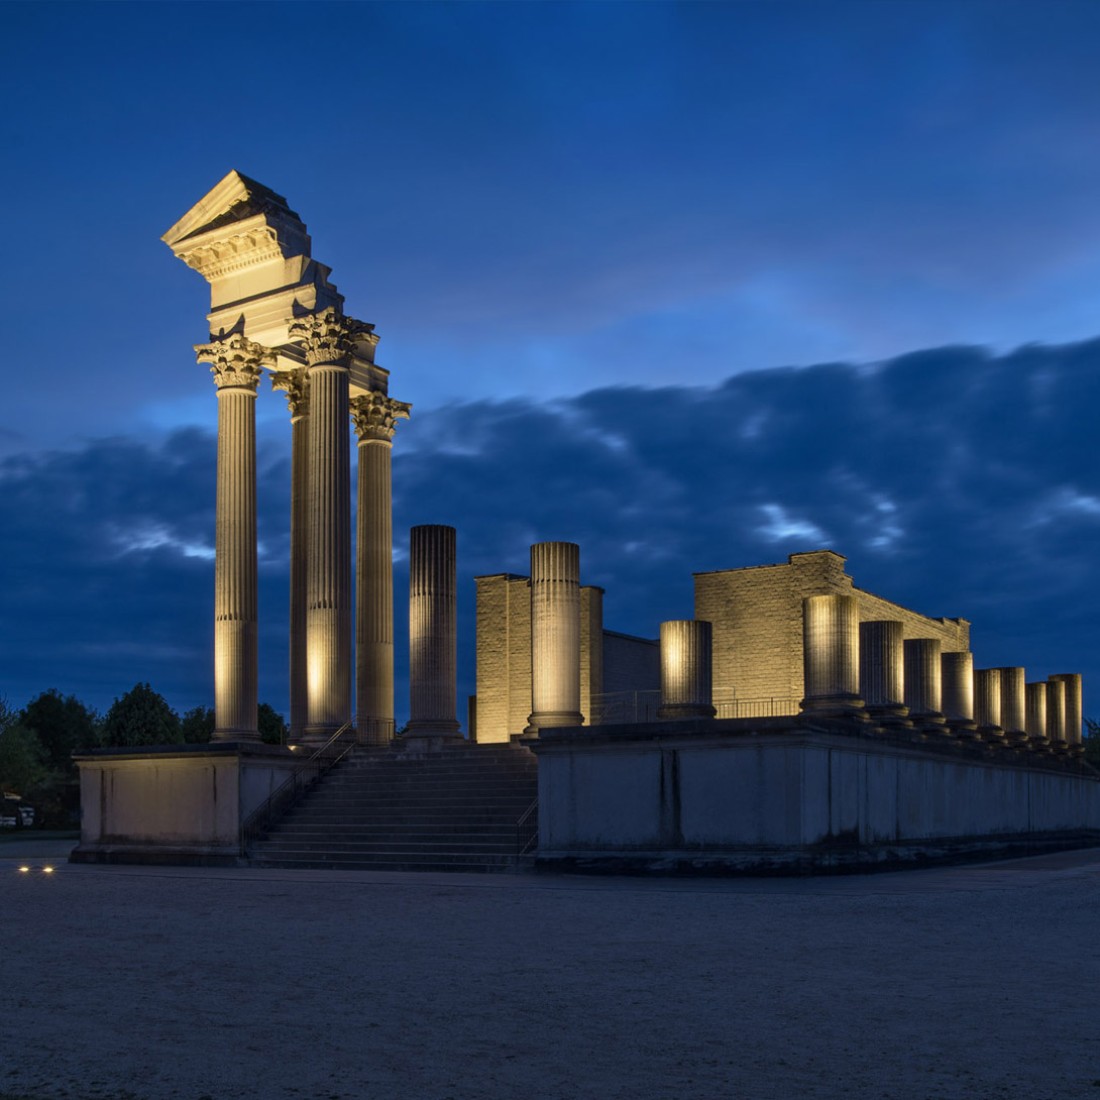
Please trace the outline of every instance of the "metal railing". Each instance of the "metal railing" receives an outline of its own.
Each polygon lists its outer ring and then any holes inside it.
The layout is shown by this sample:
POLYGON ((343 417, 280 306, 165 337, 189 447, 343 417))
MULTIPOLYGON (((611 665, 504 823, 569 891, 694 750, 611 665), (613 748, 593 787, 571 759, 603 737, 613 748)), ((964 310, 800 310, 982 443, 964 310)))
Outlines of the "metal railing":
POLYGON ((799 713, 799 700, 791 698, 769 697, 753 699, 741 699, 729 701, 715 701, 716 718, 750 718, 786 716, 799 713))
POLYGON ((519 818, 516 824, 516 853, 517 859, 529 854, 537 846, 538 836, 538 821, 537 817, 538 803, 537 797, 519 818))
POLYGON ((356 744, 354 716, 307 758, 296 764, 292 772, 242 824, 240 844, 241 856, 247 856, 250 845, 260 838, 310 789, 329 771, 347 755, 356 744))

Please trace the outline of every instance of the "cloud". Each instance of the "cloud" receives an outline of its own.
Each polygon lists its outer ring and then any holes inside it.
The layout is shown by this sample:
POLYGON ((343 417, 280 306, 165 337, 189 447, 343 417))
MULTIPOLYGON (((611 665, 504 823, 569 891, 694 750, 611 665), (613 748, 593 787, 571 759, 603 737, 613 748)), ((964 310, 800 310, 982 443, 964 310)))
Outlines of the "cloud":
MULTIPOLYGON (((1029 346, 1003 356, 967 346, 932 349, 873 365, 832 364, 738 374, 718 386, 608 387, 553 402, 466 402, 428 411, 400 426, 394 452, 395 558, 399 717, 407 700, 407 530, 416 523, 449 523, 458 528, 461 694, 473 692, 473 575, 506 571, 527 573, 529 544, 551 538, 580 542, 584 581, 605 587, 607 627, 654 637, 661 620, 692 615, 692 572, 765 563, 826 544, 846 555, 856 584, 928 614, 969 618, 979 665, 1026 664, 1032 676, 1078 669, 1100 683, 1100 642, 1096 641, 1100 485, 1093 426, 1100 399, 1100 341, 1055 347, 1029 346)), ((73 449, 0 459, 0 541, 7 584, 0 598, 0 691, 19 705, 33 692, 55 685, 101 707, 138 680, 149 680, 179 708, 209 702, 215 442, 208 432, 182 429, 156 445, 117 437, 73 449)), ((288 463, 285 442, 264 441, 260 455, 261 696, 285 709, 288 463)))

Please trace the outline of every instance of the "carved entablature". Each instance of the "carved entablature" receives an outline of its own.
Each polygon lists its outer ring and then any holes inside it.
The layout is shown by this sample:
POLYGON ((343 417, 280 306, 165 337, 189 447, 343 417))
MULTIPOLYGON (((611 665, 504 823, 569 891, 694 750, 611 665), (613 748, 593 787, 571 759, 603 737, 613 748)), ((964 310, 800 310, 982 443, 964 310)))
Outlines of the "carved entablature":
POLYGON ((276 353, 236 333, 225 339, 203 345, 194 345, 198 363, 209 363, 217 389, 234 388, 248 389, 255 393, 263 368, 273 368, 276 360, 276 353))
POLYGON ((292 371, 280 371, 271 376, 272 389, 283 391, 286 395, 287 403, 292 419, 308 415, 309 409, 308 386, 308 374, 305 368, 292 371))
POLYGON ((268 225, 262 225, 243 233, 202 244, 190 249, 178 248, 176 255, 210 282, 237 271, 262 263, 283 258, 284 246, 275 227, 268 225))
POLYGON ((398 419, 409 419, 411 404, 395 400, 379 392, 374 392, 354 399, 350 403, 352 418, 359 440, 379 440, 392 443, 398 419))
POLYGON ((347 365, 347 360, 357 352, 357 346, 373 333, 373 326, 343 315, 333 308, 295 319, 288 325, 288 332, 291 340, 300 343, 309 367, 325 364, 347 365))

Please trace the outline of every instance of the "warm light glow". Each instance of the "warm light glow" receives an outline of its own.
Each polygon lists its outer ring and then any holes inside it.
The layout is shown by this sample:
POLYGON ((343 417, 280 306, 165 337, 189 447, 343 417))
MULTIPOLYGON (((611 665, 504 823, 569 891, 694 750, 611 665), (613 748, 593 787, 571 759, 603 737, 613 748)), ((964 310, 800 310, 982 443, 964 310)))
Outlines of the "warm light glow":
POLYGON ((54 869, 52 866, 44 866, 42 870, 44 873, 49 874, 53 873, 54 869))
POLYGON ((29 866, 20 866, 18 870, 22 873, 27 873, 31 870, 29 866))

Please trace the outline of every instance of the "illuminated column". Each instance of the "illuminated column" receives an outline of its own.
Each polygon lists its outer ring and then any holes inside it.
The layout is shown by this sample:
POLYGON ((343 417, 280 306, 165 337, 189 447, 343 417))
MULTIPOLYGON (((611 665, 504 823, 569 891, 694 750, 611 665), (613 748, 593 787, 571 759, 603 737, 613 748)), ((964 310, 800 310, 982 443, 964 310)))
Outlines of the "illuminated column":
POLYGON ((369 744, 387 744, 394 736, 394 610, 392 560, 392 493, 391 470, 392 443, 398 419, 407 419, 411 406, 377 391, 354 399, 352 409, 358 442, 356 669, 357 673, 357 725, 359 742, 369 744))
POLYGON ((1047 735, 1055 752, 1063 753, 1069 750, 1066 722, 1066 691, 1067 685, 1064 680, 1057 680, 1052 677, 1047 679, 1047 735))
POLYGON ((979 732, 984 739, 992 741, 1004 741, 1004 735, 1001 723, 1001 676, 1000 669, 979 669, 974 672, 975 717, 979 732))
POLYGON ((579 546, 566 542, 546 542, 532 545, 530 552, 531 639, 532 661, 532 711, 526 733, 537 733, 539 729, 557 726, 579 726, 584 721, 579 709, 580 691, 580 613, 579 546))
POLYGON ((943 724, 942 703, 941 654, 942 646, 939 639, 924 638, 904 640, 904 673, 905 701, 911 717, 924 724, 943 724))
POLYGON ((908 713, 904 704, 903 623, 897 620, 862 621, 859 625, 859 693, 871 714, 877 717, 901 719, 908 713))
POLYGON ((713 717, 716 712, 712 702, 711 653, 712 626, 710 622, 697 620, 664 621, 660 625, 660 651, 661 673, 660 704, 657 711, 658 718, 713 717))
POLYGON ((350 719, 351 637, 350 576, 350 465, 348 419, 349 383, 348 358, 359 323, 328 310, 293 321, 288 328, 292 340, 300 341, 306 358, 310 409, 307 451, 308 519, 308 548, 306 570, 306 629, 307 707, 303 741, 325 741, 350 719))
POLYGON ((215 741, 257 740, 257 685, 258 681, 255 418, 255 396, 263 366, 273 366, 274 354, 237 334, 225 340, 195 347, 199 363, 210 363, 218 398, 218 430, 215 552, 215 741))
POLYGON ((1071 750, 1079 754, 1083 754, 1083 708, 1082 675, 1077 673, 1052 674, 1048 680, 1064 682, 1065 686, 1064 719, 1065 739, 1071 750))
POLYGON ((804 679, 804 698, 801 704, 802 711, 835 712, 851 712, 862 708, 862 700, 859 694, 859 628, 856 600, 852 597, 833 594, 807 596, 803 601, 804 679))
POLYGON ((456 714, 456 532, 454 527, 439 525, 414 526, 410 531, 409 663, 410 685, 410 708, 409 735, 428 734, 455 735, 459 729, 456 714))
POLYGON ((949 651, 941 654, 941 674, 942 710, 951 728, 960 736, 974 738, 976 729, 974 718, 974 685, 973 654, 968 651, 949 651))
POLYGON ((307 555, 309 514, 308 445, 309 420, 308 411, 308 386, 306 372, 303 368, 295 371, 281 372, 272 376, 273 388, 285 391, 291 418, 291 464, 289 645, 290 740, 295 742, 301 739, 307 722, 308 708, 307 651, 307 555))
POLYGON ((1025 668, 1016 666, 1006 666, 999 669, 1001 676, 1000 690, 1001 702, 1001 719, 1000 723, 1006 734, 1007 739, 1017 743, 1026 741, 1025 724, 1025 668))
POLYGON ((1050 744, 1047 727, 1047 683, 1044 681, 1025 684, 1025 729, 1034 747, 1048 749, 1050 744))

